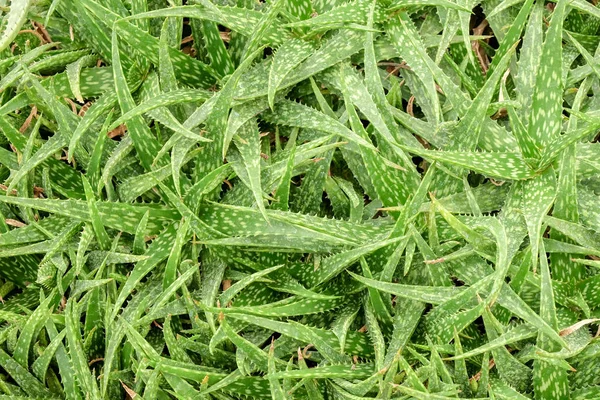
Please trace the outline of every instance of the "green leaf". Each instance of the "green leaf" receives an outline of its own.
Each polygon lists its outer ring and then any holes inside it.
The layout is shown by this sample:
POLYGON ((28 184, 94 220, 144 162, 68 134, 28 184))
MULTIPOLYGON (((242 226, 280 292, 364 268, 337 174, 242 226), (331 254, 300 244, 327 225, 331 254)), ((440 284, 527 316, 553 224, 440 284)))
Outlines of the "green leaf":
POLYGON ((15 38, 18 34, 21 27, 27 19, 28 11, 32 4, 32 0, 13 0, 10 4, 10 10, 6 15, 2 25, 3 25, 2 35, 0 37, 0 51, 5 50, 15 38))
POLYGON ((340 136, 341 137, 366 148, 374 149, 374 146, 366 139, 359 136, 347 128, 337 121, 325 115, 310 107, 292 101, 284 100, 277 103, 277 106, 273 112, 263 113, 262 117, 271 122, 280 125, 292 126, 307 129, 313 129, 340 136))
POLYGON ((4 350, 0 349, 0 364, 7 373, 18 383, 29 396, 40 397, 47 397, 51 396, 50 392, 32 375, 24 368, 6 353, 4 350))
POLYGON ((388 283, 362 277, 349 271, 348 272, 353 278, 367 286, 372 287, 378 290, 397 295, 398 296, 427 303, 436 304, 442 303, 447 299, 461 290, 451 287, 423 286, 388 283))
POLYGON ((476 152, 444 151, 436 151, 410 147, 400 146, 407 151, 425 158, 466 168, 483 174, 488 176, 506 180, 525 180, 534 177, 534 173, 518 153, 498 153, 476 152))
POLYGON ((269 70, 268 99, 270 108, 274 110, 274 101, 276 92, 280 84, 290 73, 297 66, 314 52, 313 46, 309 43, 299 39, 292 38, 280 45, 275 54, 269 70))
POLYGON ((562 29, 566 6, 566 1, 558 1, 553 13, 551 22, 541 51, 540 66, 537 74, 528 129, 529 136, 534 139, 539 148, 545 149, 551 141, 558 137, 561 130, 562 108, 562 93, 563 87, 561 70, 562 66, 562 29))

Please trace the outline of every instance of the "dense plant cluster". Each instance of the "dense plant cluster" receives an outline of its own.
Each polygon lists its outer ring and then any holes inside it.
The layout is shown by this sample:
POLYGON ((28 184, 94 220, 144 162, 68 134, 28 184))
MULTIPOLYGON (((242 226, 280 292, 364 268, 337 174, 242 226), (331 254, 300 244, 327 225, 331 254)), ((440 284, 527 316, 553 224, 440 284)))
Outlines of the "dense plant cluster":
POLYGON ((600 8, 588 0, 78 0, 0 0, 0 353, 0 399, 357 399, 600 399, 600 273, 600 94, 600 8))

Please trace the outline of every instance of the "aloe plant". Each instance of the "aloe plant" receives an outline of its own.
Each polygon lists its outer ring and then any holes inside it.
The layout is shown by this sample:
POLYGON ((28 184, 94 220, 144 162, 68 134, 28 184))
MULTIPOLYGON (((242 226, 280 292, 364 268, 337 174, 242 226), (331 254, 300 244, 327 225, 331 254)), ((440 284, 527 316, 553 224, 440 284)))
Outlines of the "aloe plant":
POLYGON ((0 295, 0 398, 131 399, 451 399, 592 399, 600 397, 597 329, 600 321, 600 206, 599 85, 600 8, 585 0, 372 0, 227 0, 0 0, 0 295))

